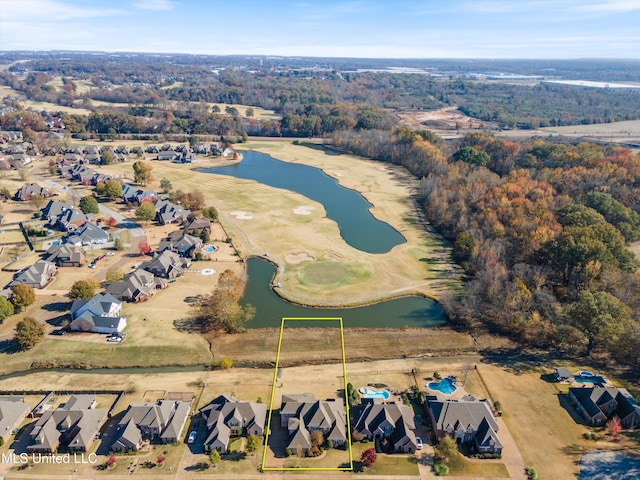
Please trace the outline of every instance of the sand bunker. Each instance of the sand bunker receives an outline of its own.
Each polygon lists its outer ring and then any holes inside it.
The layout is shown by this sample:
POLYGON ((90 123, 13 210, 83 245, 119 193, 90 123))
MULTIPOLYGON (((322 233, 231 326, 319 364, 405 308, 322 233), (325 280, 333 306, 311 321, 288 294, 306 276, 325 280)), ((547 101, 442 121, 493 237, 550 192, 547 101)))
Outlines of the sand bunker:
POLYGON ((349 259, 334 252, 330 252, 326 254, 325 253, 324 258, 334 261, 339 262, 347 262, 350 260, 349 259))
POLYGON ((287 254, 285 258, 286 262, 290 264, 299 264, 306 261, 313 261, 314 257, 304 252, 303 253, 293 254, 287 254))
POLYGON ((254 218, 254 217, 246 212, 242 211, 233 211, 229 213, 231 214, 230 215, 235 217, 236 219, 243 220, 249 220, 254 218))
POLYGON ((311 211, 315 210, 315 207, 311 206, 299 206, 293 210, 293 213, 297 215, 310 215, 311 211))

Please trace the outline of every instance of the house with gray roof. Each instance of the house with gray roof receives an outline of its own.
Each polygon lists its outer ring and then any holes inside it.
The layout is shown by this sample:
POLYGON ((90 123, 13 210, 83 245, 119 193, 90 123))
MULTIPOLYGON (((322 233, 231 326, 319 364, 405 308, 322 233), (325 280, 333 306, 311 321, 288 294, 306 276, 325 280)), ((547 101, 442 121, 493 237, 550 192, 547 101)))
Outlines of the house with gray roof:
POLYGON ((105 291, 121 301, 136 302, 142 302, 155 293, 155 290, 166 288, 167 284, 166 279, 154 276, 153 274, 145 270, 139 268, 124 277, 122 281, 110 283, 105 291))
POLYGON ((174 223, 181 223, 187 220, 187 218, 191 213, 191 211, 182 207, 181 205, 177 205, 168 200, 159 199, 154 202, 154 206, 156 210, 156 219, 160 225, 164 225, 174 223))
POLYGON ((382 403, 368 402, 351 408, 352 416, 354 420, 354 430, 362 434, 364 438, 371 440, 379 440, 381 448, 387 453, 399 452, 404 453, 414 453, 417 449, 417 445, 413 410, 408 406, 398 403, 382 403))
POLYGON ((74 232, 87 223, 91 223, 95 222, 95 218, 93 214, 84 214, 80 209, 71 208, 73 209, 68 209, 59 214, 55 223, 55 227, 61 231, 74 232))
POLYGON ((162 400, 155 403, 145 402, 131 404, 118 424, 118 428, 115 441, 111 446, 111 450, 116 452, 137 451, 140 447, 143 440, 156 441, 164 444, 175 443, 180 439, 189 417, 191 406, 190 402, 167 400, 162 400))
POLYGON ((211 235, 211 221, 207 218, 202 217, 200 218, 194 218, 189 221, 182 226, 182 230, 186 233, 190 235, 200 235, 204 234, 211 235))
POLYGON ((158 277, 169 279, 175 278, 183 274, 188 268, 190 264, 190 260, 179 256, 178 254, 168 250, 166 250, 155 254, 152 260, 142 263, 139 268, 147 271, 158 277))
POLYGON ((62 245, 54 245, 49 248, 45 254, 44 260, 52 263, 59 267, 79 267, 83 265, 86 260, 84 251, 82 247, 68 244, 64 244, 62 245))
POLYGON ((121 316, 122 303, 109 293, 96 294, 91 300, 75 299, 71 307, 70 313, 72 321, 69 326, 72 331, 76 331, 111 334, 122 331, 126 326, 126 317, 121 316))
POLYGON ((52 192, 47 188, 39 185, 35 183, 30 183, 32 184, 25 185, 19 188, 14 195, 14 199, 18 201, 26 201, 31 200, 34 196, 38 195, 44 198, 52 196, 52 192))
POLYGON ((65 243, 78 246, 98 244, 104 244, 108 242, 110 238, 109 234, 99 226, 91 222, 87 222, 74 232, 65 238, 65 243))
POLYGON ((74 205, 68 202, 54 200, 50 200, 47 204, 41 211, 41 217, 46 218, 49 225, 53 227, 56 223, 59 216, 66 211, 74 209, 74 205))
POLYGON ((165 150, 167 151, 162 151, 158 152, 156 159, 160 161, 173 161, 181 156, 180 155, 179 153, 173 150, 165 150))
POLYGON ((39 418, 30 434, 30 440, 26 450, 30 453, 54 453, 62 443, 70 452, 85 452, 89 449, 107 418, 107 409, 95 409, 95 396, 79 396, 72 395, 66 403, 54 410, 47 411, 39 418))
POLYGON ((263 436, 266 423, 267 405, 253 402, 240 402, 236 397, 221 395, 204 407, 200 411, 206 423, 208 434, 204 444, 205 451, 217 450, 222 453, 227 452, 229 443, 233 437, 253 435, 263 436))
POLYGON ((13 431, 18 428, 22 422, 30 412, 30 406, 22 401, 18 398, 4 399, 0 398, 0 439, 5 443, 8 441, 13 431))
POLYGON ((347 439, 346 428, 346 409, 342 399, 330 399, 322 401, 315 400, 315 395, 308 393, 296 395, 283 395, 280 410, 281 427, 286 428, 289 434, 287 447, 295 454, 301 453, 311 447, 311 432, 318 430, 322 432, 325 439, 330 440, 337 446, 345 443, 347 439))
POLYGON ((171 234, 166 238, 160 241, 158 251, 162 252, 168 250, 174 252, 183 257, 194 258, 196 253, 200 252, 203 246, 203 241, 199 238, 188 234, 181 230, 176 234, 171 234))
POLYGON ((585 419, 589 424, 598 426, 604 424, 615 415, 619 417, 624 428, 640 428, 640 406, 627 390, 623 388, 609 387, 593 387, 569 388, 568 399, 573 403, 577 410, 585 419))
POLYGON ((487 400, 468 399, 452 400, 438 400, 435 396, 427 400, 430 419, 434 431, 438 438, 448 435, 458 442, 468 444, 479 453, 501 454, 503 446, 498 435, 498 425, 487 400))
POLYGON ((55 264, 42 260, 38 260, 35 264, 19 272, 15 275, 13 281, 8 285, 11 287, 21 283, 26 284, 33 288, 43 288, 45 287, 54 280, 57 270, 55 264))

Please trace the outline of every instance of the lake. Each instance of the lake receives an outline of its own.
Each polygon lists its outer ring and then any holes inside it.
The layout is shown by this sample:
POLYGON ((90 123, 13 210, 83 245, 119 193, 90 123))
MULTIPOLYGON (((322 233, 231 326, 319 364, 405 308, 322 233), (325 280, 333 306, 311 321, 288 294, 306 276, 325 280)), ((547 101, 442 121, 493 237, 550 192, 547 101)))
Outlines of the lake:
POLYGON ((241 162, 230 166, 202 169, 197 170, 201 172, 232 176, 238 178, 255 180, 263 184, 296 192, 323 205, 328 217, 338 224, 342 238, 354 248, 369 253, 386 253, 395 246, 406 242, 405 238, 396 230, 388 224, 377 219, 370 212, 372 205, 358 192, 343 187, 334 179, 315 167, 281 161, 263 153, 251 151, 245 151, 241 162))
MULTIPOLYGON (((446 325, 446 317, 438 303, 424 297, 414 296, 399 298, 361 307, 336 309, 307 307, 291 303, 278 296, 270 287, 271 281, 276 270, 274 265, 263 259, 254 257, 247 260, 248 281, 242 303, 243 305, 250 304, 256 308, 256 317, 245 326, 249 328, 280 327, 282 317, 342 317, 345 328, 401 328, 405 327, 418 328, 440 327, 446 325)), ((301 322, 294 322, 292 326, 308 326, 301 322)))

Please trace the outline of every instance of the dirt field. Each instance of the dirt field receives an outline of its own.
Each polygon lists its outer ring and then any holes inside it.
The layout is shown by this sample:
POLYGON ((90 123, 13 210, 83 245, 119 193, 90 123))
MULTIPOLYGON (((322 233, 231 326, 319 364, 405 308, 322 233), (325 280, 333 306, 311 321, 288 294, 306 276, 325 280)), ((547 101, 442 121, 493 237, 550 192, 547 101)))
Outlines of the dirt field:
POLYGON ((461 112, 456 106, 451 107, 447 107, 436 110, 424 111, 415 111, 401 112, 397 114, 403 124, 405 124, 417 130, 421 130, 428 129, 446 136, 456 132, 481 129, 498 130, 498 125, 492 122, 485 122, 468 116, 461 112))
MULTIPOLYGON (((363 303, 400 294, 419 293, 436 298, 457 281, 451 276, 455 267, 448 262, 448 250, 440 239, 421 228, 414 209, 407 199, 416 181, 402 169, 350 156, 329 156, 318 150, 283 142, 264 143, 248 143, 242 148, 253 148, 269 153, 282 160, 299 162, 322 168, 345 186, 360 191, 373 204, 372 213, 378 218, 389 223, 405 236, 407 243, 396 247, 386 254, 368 254, 350 247, 341 237, 336 224, 326 218, 323 207, 300 195, 248 181, 224 176, 194 173, 189 167, 165 162, 152 161, 155 179, 170 178, 175 189, 203 191, 208 203, 217 207, 223 224, 243 256, 269 254, 271 260, 280 266, 278 279, 283 296, 300 303, 334 305, 363 303), (360 274, 340 285, 329 289, 326 285, 300 281, 311 263, 327 263, 327 255, 344 260, 342 266, 360 274), (287 256, 303 254, 314 258, 313 262, 287 263, 287 256), (305 208, 305 215, 294 212, 302 206, 314 209, 305 208)), ((130 164, 106 166, 102 170, 132 178, 132 172, 130 164)), ((220 165, 227 160, 200 157, 197 167, 220 165)), ((157 188, 158 183, 151 183, 150 188, 157 188)))

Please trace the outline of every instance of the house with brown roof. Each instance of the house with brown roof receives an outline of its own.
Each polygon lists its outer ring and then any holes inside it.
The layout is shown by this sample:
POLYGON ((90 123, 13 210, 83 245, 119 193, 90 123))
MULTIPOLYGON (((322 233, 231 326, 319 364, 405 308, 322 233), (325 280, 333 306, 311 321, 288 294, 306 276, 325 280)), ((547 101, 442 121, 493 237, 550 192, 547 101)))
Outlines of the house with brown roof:
POLYGON ((191 212, 190 210, 184 208, 180 205, 175 204, 168 200, 159 199, 154 202, 154 206, 156 210, 156 220, 160 225, 164 225, 174 223, 181 223, 186 221, 191 212))
POLYGON ((107 418, 107 409, 95 409, 95 395, 72 395, 67 403, 54 410, 46 411, 39 419, 30 433, 30 441, 26 450, 30 453, 55 453, 61 444, 71 452, 87 452, 107 418))
POLYGON ((568 394, 568 398, 589 424, 598 426, 605 424, 608 420, 614 416, 619 416, 623 428, 640 428, 640 406, 627 390, 623 388, 609 387, 595 387, 570 388, 568 394))
POLYGON ((80 246, 75 246, 68 244, 64 244, 62 245, 53 245, 46 252, 44 257, 45 261, 53 263, 59 267, 81 267, 86 261, 84 249, 80 246))
POLYGON ((302 453, 312 447, 311 432, 318 430, 322 432, 325 439, 330 440, 337 446, 345 443, 347 439, 346 428, 346 410, 342 399, 330 399, 322 401, 316 400, 314 395, 310 393, 283 395, 280 410, 281 427, 286 428, 289 434, 287 446, 294 454, 302 453))
POLYGON ((33 265, 17 273, 9 286, 13 286, 22 283, 28 285, 33 288, 44 288, 54 280, 57 270, 55 264, 43 260, 39 260, 33 265))
POLYGON ((167 282, 164 278, 156 277, 151 273, 140 268, 126 275, 122 281, 110 283, 105 291, 121 301, 134 302, 142 302, 155 293, 156 290, 166 288, 167 282))
POLYGON ((501 454, 503 447, 497 432, 499 427, 487 400, 480 400, 470 397, 464 397, 459 400, 439 400, 434 396, 427 400, 429 415, 432 427, 438 438, 448 435, 458 442, 470 445, 476 452, 481 453, 501 454))
POLYGON ((209 235, 211 234, 211 221, 207 218, 201 217, 203 218, 194 218, 187 222, 182 226, 182 230, 187 234, 200 236, 204 234, 209 235))
POLYGON ((50 190, 35 183, 31 183, 31 184, 23 186, 17 190, 13 198, 18 201, 26 201, 31 200, 33 196, 39 195, 44 198, 52 196, 52 194, 50 190))
POLYGON ((387 453, 414 453, 417 449, 417 445, 413 410, 408 406, 398 403, 378 403, 371 401, 352 407, 351 411, 354 422, 354 430, 360 433, 365 438, 373 441, 379 440, 380 448, 387 453))
POLYGON ((227 452, 229 443, 233 437, 252 435, 263 436, 266 423, 267 405, 253 402, 241 402, 233 396, 220 395, 199 411, 206 422, 208 434, 204 444, 205 451, 217 450, 222 453, 227 452))

